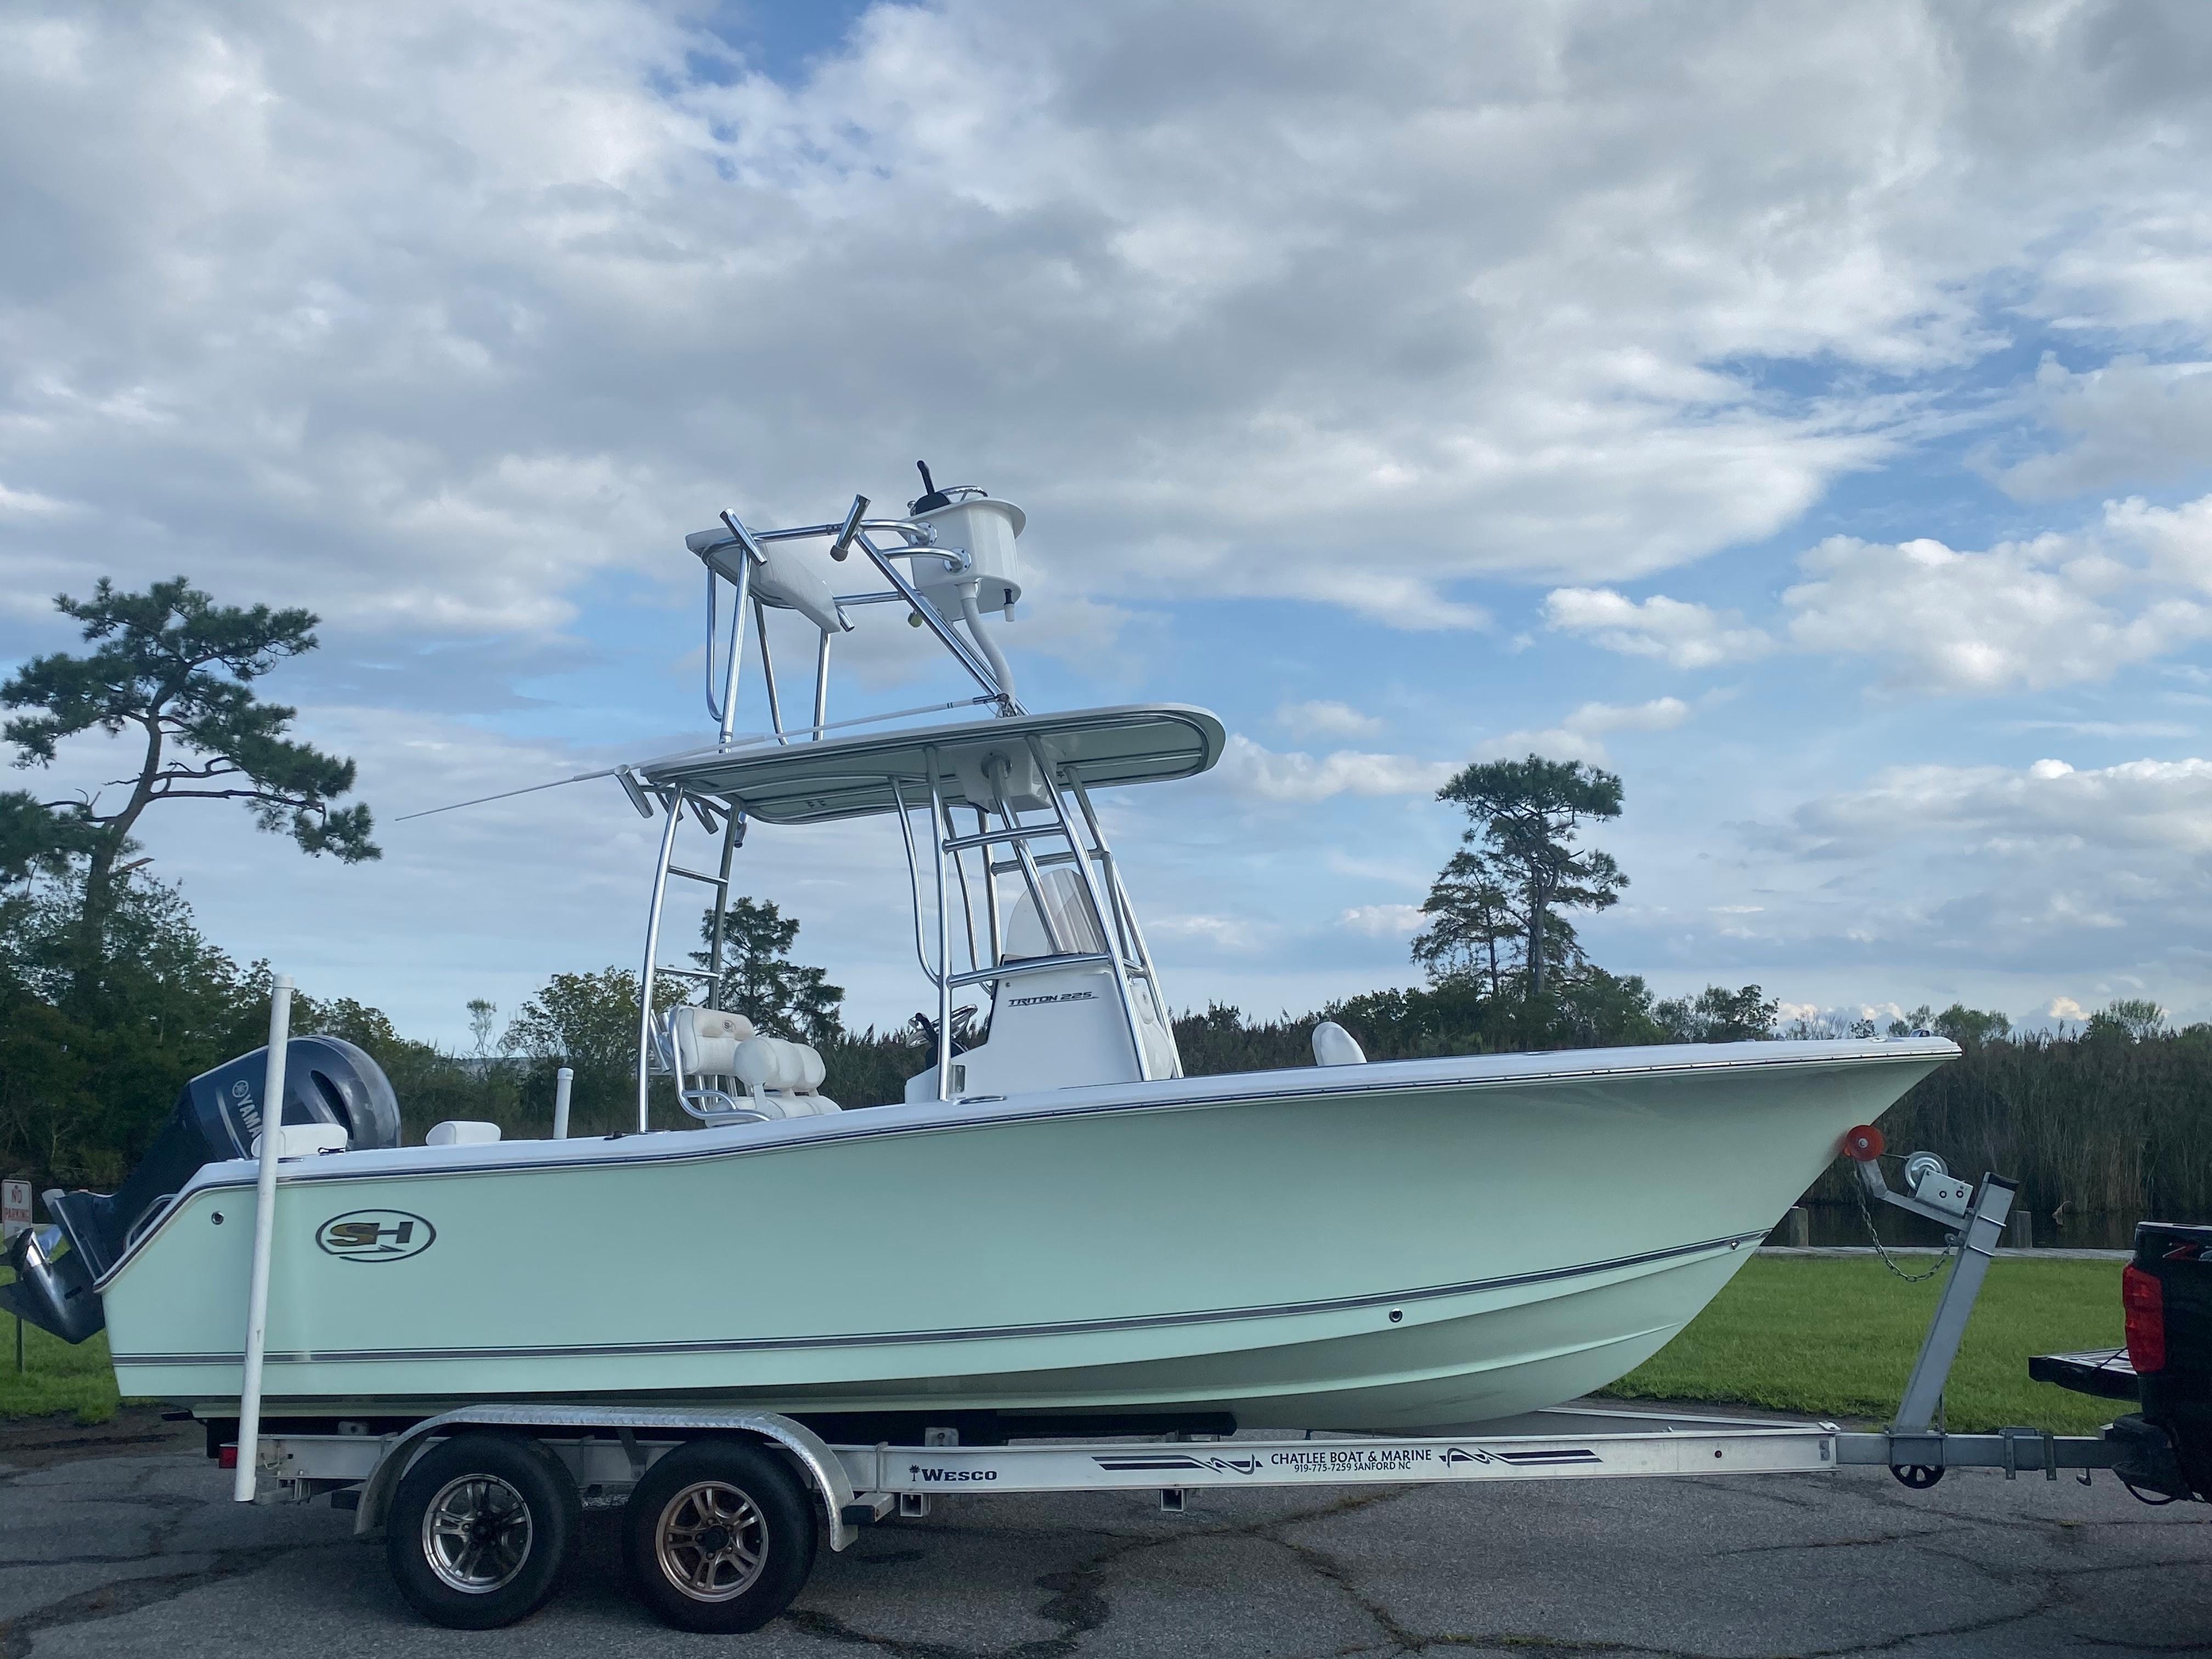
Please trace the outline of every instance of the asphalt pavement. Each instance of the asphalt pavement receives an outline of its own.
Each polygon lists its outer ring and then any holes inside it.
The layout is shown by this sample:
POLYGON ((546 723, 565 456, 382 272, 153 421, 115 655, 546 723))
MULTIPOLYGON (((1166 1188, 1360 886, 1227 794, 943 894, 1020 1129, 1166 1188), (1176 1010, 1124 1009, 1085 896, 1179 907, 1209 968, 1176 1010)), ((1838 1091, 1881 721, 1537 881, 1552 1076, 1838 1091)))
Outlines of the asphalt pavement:
POLYGON ((824 1554, 793 1611, 750 1638, 680 1636, 652 1621, 624 1592, 610 1515, 592 1516, 570 1581, 550 1606, 524 1625, 478 1635, 420 1623, 388 1583, 380 1544, 354 1539, 350 1516, 323 1507, 239 1506, 192 1436, 141 1420, 94 1436, 58 1426, 0 1443, 0 1659, 176 1659, 446 1654, 852 1656, 868 1648, 903 1659, 1054 1659, 1094 1655, 1295 1656, 1539 1654, 2014 1656, 2212 1653, 2212 1507, 2142 1505, 2102 1473, 2093 1486, 1962 1470, 1925 1493, 1905 1491, 1878 1469, 1809 1475, 1194 1494, 1185 1514, 1164 1516, 1148 1496, 939 1498, 930 1517, 872 1528, 844 1555, 824 1554))

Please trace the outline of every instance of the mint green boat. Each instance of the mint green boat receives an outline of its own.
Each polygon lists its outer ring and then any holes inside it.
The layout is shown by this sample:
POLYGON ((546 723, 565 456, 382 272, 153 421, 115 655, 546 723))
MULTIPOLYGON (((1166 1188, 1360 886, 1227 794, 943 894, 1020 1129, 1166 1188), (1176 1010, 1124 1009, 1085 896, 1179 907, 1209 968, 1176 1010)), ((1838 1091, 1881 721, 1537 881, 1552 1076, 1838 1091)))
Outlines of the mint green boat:
MULTIPOLYGON (((975 492, 932 490, 901 519, 871 519, 861 498, 841 521, 756 534, 732 518, 690 542, 707 566, 710 610, 732 588, 727 644, 708 655, 714 744, 617 771, 635 808, 660 826, 644 951, 635 1133, 502 1142, 489 1125, 442 1124, 407 1146, 389 1087, 366 1054, 326 1038, 298 1038, 289 1049, 270 1271, 264 1408, 272 1419, 416 1419, 472 1402, 559 1401, 758 1407, 871 1440, 918 1421, 1003 1420, 1403 1430, 1505 1419, 1601 1388, 1657 1351, 1723 1286, 1842 1142, 1956 1050, 1943 1041, 1756 1042, 1368 1063, 1340 1029, 1321 1026, 1311 1068, 1184 1078, 1157 969, 1092 800, 1095 791, 1195 776, 1219 760, 1224 730, 1205 710, 1167 703, 1031 714, 982 619, 1018 602, 1020 511, 975 492), (703 970, 664 966, 659 933, 672 881, 726 897, 749 822, 799 824, 888 817, 908 857, 917 963, 933 995, 935 1060, 896 1105, 844 1112, 823 1096, 820 1057, 715 1006, 720 942, 703 970), (833 723, 826 702, 832 642, 865 606, 888 603, 932 632, 978 690, 956 704, 833 723), (768 610, 798 614, 819 629, 811 721, 787 725, 769 648, 768 610), (748 611, 769 688, 769 732, 740 737, 733 719, 748 611), (656 1017, 654 985, 690 973, 705 998, 656 1017), (988 1007, 988 1039, 961 1045, 961 996, 988 1007), (836 569, 859 553, 880 584, 839 592, 836 569)), ((264 1055, 196 1079, 156 1147, 117 1194, 47 1194, 53 1224, 18 1237, 11 1307, 74 1340, 106 1325, 120 1389, 221 1416, 241 1394, 264 1055)))

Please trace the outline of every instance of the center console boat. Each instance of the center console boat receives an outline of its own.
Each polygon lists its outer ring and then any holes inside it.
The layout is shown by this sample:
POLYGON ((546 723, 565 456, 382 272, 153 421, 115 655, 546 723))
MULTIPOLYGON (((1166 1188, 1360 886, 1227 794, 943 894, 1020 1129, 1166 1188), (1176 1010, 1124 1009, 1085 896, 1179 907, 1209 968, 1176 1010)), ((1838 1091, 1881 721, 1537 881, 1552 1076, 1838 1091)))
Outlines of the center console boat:
MULTIPOLYGON (((1754 1042, 1366 1062, 1342 1031, 1323 1027, 1310 1068, 1185 1077, 1159 973, 1107 835, 1101 795, 1197 776, 1221 758, 1224 728, 1206 710, 1169 702, 1040 714, 1023 706, 993 628, 1021 601, 1023 513, 979 491, 931 489, 900 518, 873 518, 864 497, 833 522, 756 532, 731 514, 688 543, 708 572, 709 744, 617 769, 632 806, 659 826, 643 950, 635 1132, 599 1139, 499 1139, 490 1126, 444 1125, 403 1146, 398 1103, 369 1057, 331 1039, 301 1037, 289 1048, 267 1310, 264 1409, 276 1419, 410 1419, 483 1401, 588 1401, 762 1408, 816 1425, 1079 1421, 1394 1431, 1504 1419, 1600 1389, 1657 1351, 1715 1296, 1839 1146, 1956 1049, 1943 1041, 1754 1042), (720 1006, 723 940, 701 969, 670 966, 662 933, 677 884, 728 900, 750 824, 815 825, 878 819, 905 851, 914 919, 884 946, 913 952, 933 1004, 932 1060, 895 1105, 840 1110, 812 1048, 720 1006), (833 720, 828 701, 833 642, 882 607, 927 631, 969 685, 951 703, 833 720), (772 611, 817 629, 811 720, 791 723, 769 648, 772 611), (735 720, 749 622, 769 729, 740 735, 735 720), (963 1042, 960 998, 988 1008, 983 1036, 963 1042), (663 1012, 670 975, 686 979, 692 1000, 663 1012)), ((9 1306, 72 1340, 106 1326, 121 1391, 235 1416, 244 1367, 264 1054, 196 1079, 155 1147, 116 1194, 47 1194, 52 1224, 18 1238, 9 1306)))

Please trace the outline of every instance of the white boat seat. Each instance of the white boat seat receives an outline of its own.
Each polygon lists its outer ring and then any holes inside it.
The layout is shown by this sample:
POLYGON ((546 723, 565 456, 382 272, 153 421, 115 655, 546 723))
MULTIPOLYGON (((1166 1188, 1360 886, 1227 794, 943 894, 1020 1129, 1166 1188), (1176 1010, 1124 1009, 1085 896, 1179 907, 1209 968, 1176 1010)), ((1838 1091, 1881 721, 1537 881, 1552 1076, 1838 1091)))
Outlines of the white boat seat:
MULTIPOLYGON (((742 1016, 718 1014, 710 1010, 677 1010, 679 1052, 684 1041, 682 1017, 687 1011, 702 1018, 696 1023, 732 1022, 746 1031, 742 1040, 721 1035, 694 1039, 701 1065, 690 1075, 734 1078, 747 1099, 747 1109, 769 1119, 780 1120, 838 1112, 838 1104, 817 1092, 827 1072, 819 1053, 810 1045, 758 1034, 742 1016)), ((685 1108, 710 1123, 726 1120, 732 1102, 718 1109, 712 1102, 729 1100, 727 1095, 711 1089, 687 1091, 685 1108)))
POLYGON ((501 1139, 501 1132, 498 1124, 480 1121, 447 1121, 433 1126, 426 1134, 425 1144, 431 1146, 480 1145, 495 1143, 501 1139))
POLYGON ((824 1116, 840 1112, 842 1109, 826 1097, 815 1093, 802 1094, 763 1091, 753 1098, 754 1106, 773 1118, 793 1119, 811 1115, 824 1116))
POLYGON ((781 1117, 821 1115, 840 1109, 816 1092, 825 1077, 825 1065, 817 1051, 807 1044, 757 1035, 737 1046, 733 1071, 758 1109, 769 1110, 771 1105, 781 1108, 770 1115, 781 1117))
POLYGON ((738 1046, 756 1036, 753 1024, 744 1014, 686 1005, 672 1011, 671 1022, 676 1045, 678 1069, 687 1076, 737 1076, 735 1056, 738 1046))

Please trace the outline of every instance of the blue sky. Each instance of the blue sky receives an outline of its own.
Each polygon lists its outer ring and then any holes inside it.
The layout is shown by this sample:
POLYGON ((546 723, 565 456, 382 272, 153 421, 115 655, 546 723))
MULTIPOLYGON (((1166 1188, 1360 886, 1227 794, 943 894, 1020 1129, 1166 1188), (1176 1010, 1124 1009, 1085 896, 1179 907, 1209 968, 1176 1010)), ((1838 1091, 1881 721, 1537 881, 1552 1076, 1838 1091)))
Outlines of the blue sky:
MULTIPOLYGON (((146 837, 221 945, 457 1042, 471 995, 512 1007, 549 973, 635 957, 648 846, 611 785, 401 824, 400 812, 690 744, 701 735, 696 568, 681 539, 727 506, 770 525, 911 495, 915 457, 1024 506, 1033 602, 1004 636, 1033 708, 1166 697, 1216 708, 1235 738, 1214 777, 1115 803, 1132 880, 1178 1002, 1272 1011, 1410 979, 1409 917, 1456 832, 1433 787, 1468 759, 1540 750, 1619 770, 1628 812, 1601 837, 1633 878, 1622 905, 1583 928, 1596 959, 1671 993, 1750 980, 1807 1012, 1965 1000, 2038 1024, 2134 994, 2212 1018, 2205 872, 2212 842, 2212 210, 2205 201, 2212 19, 2191 4, 1777 9, 1407 6, 1384 31, 1357 9, 1233 3, 695 8, 577 0, 560 4, 12 9, 0 27, 0 657, 64 645, 47 595, 185 571, 225 599, 313 605, 326 645, 277 684, 315 738, 358 757, 387 857, 362 869, 308 860, 221 812, 176 813, 146 837)), ((751 871, 870 1021, 916 1007, 896 848, 882 825, 754 839, 751 871)), ((924 702, 951 680, 878 626, 850 706, 924 702)), ((115 763, 88 744, 52 781, 98 782, 115 763)))

